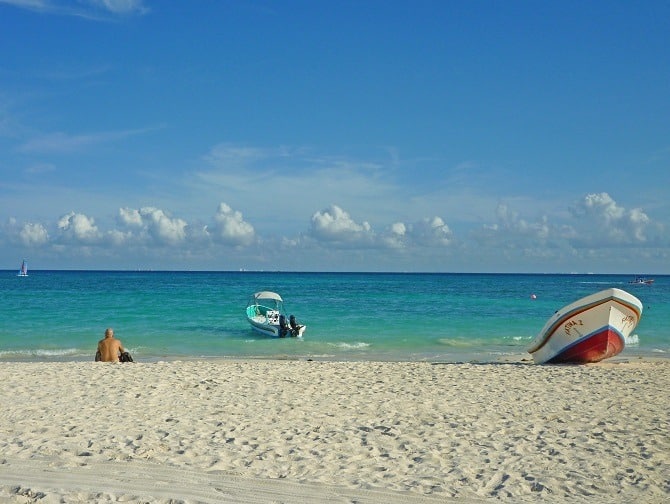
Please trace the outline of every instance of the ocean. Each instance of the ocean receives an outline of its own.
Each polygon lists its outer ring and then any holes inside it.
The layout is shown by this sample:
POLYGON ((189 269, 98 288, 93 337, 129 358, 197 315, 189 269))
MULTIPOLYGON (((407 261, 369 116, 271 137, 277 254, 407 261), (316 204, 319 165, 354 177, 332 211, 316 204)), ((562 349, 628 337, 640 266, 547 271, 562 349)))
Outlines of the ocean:
POLYGON ((495 362, 531 359, 524 349, 555 311, 581 297, 609 287, 622 288, 637 296, 644 305, 643 317, 619 357, 670 357, 670 276, 656 276, 652 286, 629 285, 630 275, 329 273, 248 272, 32 271, 28 277, 18 277, 16 271, 0 271, 0 361, 74 361, 93 360, 97 342, 111 326, 136 361, 224 358, 272 358, 285 359, 462 362, 495 362), (252 332, 245 318, 245 307, 252 293, 267 289, 282 294, 287 311, 308 327, 303 338, 269 338, 252 332))

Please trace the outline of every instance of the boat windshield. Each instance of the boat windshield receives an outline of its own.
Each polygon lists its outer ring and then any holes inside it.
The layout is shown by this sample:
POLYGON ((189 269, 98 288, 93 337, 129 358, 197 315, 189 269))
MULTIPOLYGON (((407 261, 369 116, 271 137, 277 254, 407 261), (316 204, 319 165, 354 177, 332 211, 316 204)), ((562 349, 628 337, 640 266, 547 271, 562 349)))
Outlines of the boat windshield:
POLYGON ((270 292, 260 292, 255 294, 249 304, 254 304, 259 306, 263 306, 283 313, 283 302, 280 296, 274 293, 270 292))

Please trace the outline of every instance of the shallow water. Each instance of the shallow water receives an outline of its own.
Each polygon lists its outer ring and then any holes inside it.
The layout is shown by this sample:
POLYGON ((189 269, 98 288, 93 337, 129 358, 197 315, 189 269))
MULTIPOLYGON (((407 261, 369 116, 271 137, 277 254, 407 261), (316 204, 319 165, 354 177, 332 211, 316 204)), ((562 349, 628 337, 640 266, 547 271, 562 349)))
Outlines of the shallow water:
POLYGON ((642 318, 621 356, 666 356, 670 351, 670 276, 656 276, 654 286, 628 285, 633 276, 615 275, 420 274, 334 273, 32 271, 27 278, 18 278, 15 271, 0 272, 0 360, 92 360, 96 345, 107 327, 111 327, 137 360, 208 358, 297 358, 363 360, 492 361, 529 358, 524 349, 557 309, 581 297, 609 287, 619 287, 639 297, 645 307, 642 318), (303 339, 275 339, 253 333, 245 320, 245 309, 249 296, 260 289, 281 293, 287 309, 308 327, 303 339))

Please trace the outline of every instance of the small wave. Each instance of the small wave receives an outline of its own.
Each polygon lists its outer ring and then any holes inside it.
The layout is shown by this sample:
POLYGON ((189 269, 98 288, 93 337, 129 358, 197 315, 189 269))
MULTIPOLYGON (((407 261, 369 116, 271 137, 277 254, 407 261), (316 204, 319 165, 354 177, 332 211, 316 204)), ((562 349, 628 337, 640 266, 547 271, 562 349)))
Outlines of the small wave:
POLYGON ((493 343, 492 342, 479 339, 466 339, 452 338, 454 339, 446 338, 440 338, 436 341, 442 345, 449 346, 457 348, 461 348, 483 346, 487 346, 493 343))
POLYGON ((349 343, 342 342, 338 343, 330 343, 330 345, 342 350, 356 350, 369 347, 370 345, 369 343, 361 342, 349 343))
POLYGON ((637 334, 636 334, 631 335, 627 336, 629 337, 625 337, 625 344, 628 346, 635 346, 639 345, 639 338, 637 334))
POLYGON ((69 349, 21 349, 0 351, 0 358, 16 357, 25 358, 32 358, 37 357, 41 358, 50 357, 59 357, 77 355, 81 354, 79 350, 73 348, 69 349))
POLYGON ((576 282, 583 285, 607 285, 620 284, 624 284, 627 282, 621 281, 579 281, 581 282, 576 282))

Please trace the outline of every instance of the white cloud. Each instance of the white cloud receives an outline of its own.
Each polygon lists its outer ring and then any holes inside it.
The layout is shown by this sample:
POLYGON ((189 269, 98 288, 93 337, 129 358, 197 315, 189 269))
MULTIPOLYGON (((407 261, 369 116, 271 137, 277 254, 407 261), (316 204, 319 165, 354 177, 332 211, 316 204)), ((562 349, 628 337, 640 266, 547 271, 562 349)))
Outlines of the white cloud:
POLYGON ((148 10, 143 4, 143 0, 88 0, 91 5, 99 7, 115 14, 139 14, 144 13, 148 10))
POLYGON ((515 235, 528 237, 532 239, 544 241, 549 237, 550 231, 546 217, 543 216, 538 222, 531 222, 519 217, 518 213, 511 210, 506 204, 500 203, 496 209, 496 214, 498 221, 496 227, 499 227, 506 231, 508 235, 515 235))
POLYGON ((132 238, 132 234, 129 232, 125 233, 119 230, 114 229, 109 231, 107 235, 108 239, 110 245, 117 247, 124 245, 132 238))
POLYGON ((382 243, 386 246, 390 248, 399 249, 404 247, 405 245, 407 231, 407 227, 404 223, 400 222, 396 222, 391 225, 387 233, 386 233, 381 237, 382 243))
POLYGON ((619 259, 611 260, 611 251, 617 247, 638 247, 639 252, 649 247, 647 235, 650 230, 658 231, 656 245, 668 242, 662 238, 663 227, 653 222, 645 212, 638 208, 629 210, 621 206, 605 192, 587 194, 566 212, 558 212, 549 217, 544 215, 533 220, 524 218, 506 204, 500 203, 496 210, 496 222, 481 227, 470 235, 472 242, 466 244, 473 255, 481 255, 484 261, 491 261, 495 251, 507 263, 517 262, 521 257, 526 261, 532 260, 539 264, 564 264, 566 268, 576 269, 578 264, 597 264, 601 267, 606 267, 604 261, 606 257, 614 264, 619 259))
POLYGON ((368 222, 358 223, 353 220, 348 213, 336 205, 332 205, 327 209, 314 213, 311 220, 311 226, 309 230, 309 235, 318 240, 326 242, 362 246, 370 245, 374 239, 374 234, 368 222))
POLYGON ((63 0, 0 0, 0 3, 6 3, 21 8, 37 12, 75 16, 92 19, 97 19, 96 13, 105 12, 116 16, 125 15, 141 15, 146 13, 150 10, 144 5, 144 0, 81 0, 78 2, 71 2, 63 0))
POLYGON ((635 208, 630 211, 629 216, 630 223, 633 231, 634 236, 636 240, 641 242, 646 241, 645 228, 650 224, 651 220, 640 208, 635 208))
POLYGON ((206 240, 210 239, 215 242, 233 246, 250 246, 256 238, 253 226, 244 220, 241 212, 235 211, 225 203, 221 203, 214 218, 214 224, 198 227, 189 224, 184 219, 173 217, 163 210, 153 207, 144 207, 136 209, 126 207, 120 208, 117 221, 119 225, 127 230, 126 234, 117 235, 117 241, 121 239, 129 243, 152 245, 174 245, 181 244, 199 248, 206 247, 206 240))
POLYGON ((142 230, 155 242, 164 244, 173 245, 181 243, 185 240, 187 223, 183 219, 177 218, 173 218, 160 209, 152 207, 144 207, 138 210, 141 221, 142 230))
POLYGON ((100 240, 101 234, 96 225, 94 219, 83 214, 79 214, 74 212, 70 212, 59 219, 57 225, 60 236, 67 241, 78 242, 88 244, 94 244, 100 240))
POLYGON ((391 232, 395 235, 400 236, 404 236, 406 232, 406 228, 405 224, 401 222, 398 222, 391 225, 391 232))
POLYGON ((651 224, 651 220, 644 211, 638 208, 628 210, 618 205, 614 199, 607 193, 588 194, 570 211, 575 220, 573 224, 576 229, 575 243, 580 246, 603 247, 618 245, 642 244, 647 240, 646 233, 651 224))
POLYGON ((221 202, 215 216, 215 223, 211 226, 207 226, 207 231, 214 240, 228 245, 241 246, 247 246, 252 244, 255 239, 255 232, 253 226, 244 220, 241 212, 233 210, 230 206, 225 203, 221 202))
POLYGON ((426 218, 410 226, 409 230, 407 234, 412 240, 413 244, 427 246, 445 246, 450 245, 453 239, 453 235, 448 225, 439 217, 436 216, 432 218, 426 218))
POLYGON ((0 3, 4 3, 12 5, 23 8, 35 10, 41 10, 46 9, 53 3, 48 0, 0 0, 0 3))
POLYGON ((148 262, 171 260, 173 266, 196 259, 202 267, 226 267, 231 264, 247 267, 281 267, 323 269, 352 267, 373 270, 380 267, 437 270, 451 268, 475 270, 482 264, 495 265, 493 269, 522 271, 548 264, 559 265, 565 270, 573 272, 581 264, 595 264, 608 267, 602 262, 615 247, 626 247, 628 257, 632 247, 637 247, 636 254, 659 258, 665 257, 663 227, 655 222, 640 208, 625 209, 605 193, 586 195, 567 211, 529 219, 505 204, 497 206, 494 223, 480 227, 479 231, 458 238, 443 218, 436 216, 423 218, 411 223, 396 221, 386 226, 384 232, 376 233, 369 222, 356 220, 338 204, 313 213, 305 232, 288 233, 284 236, 264 236, 237 210, 222 201, 209 224, 190 223, 156 207, 119 208, 116 223, 111 229, 101 229, 95 219, 82 213, 69 212, 52 223, 19 222, 13 217, 0 227, 0 245, 16 247, 12 255, 22 256, 32 247, 34 256, 38 250, 62 258, 85 257, 109 259, 121 264, 131 251, 134 260, 148 262), (217 249, 217 244, 231 247, 223 258, 217 249))
POLYGON ((145 133, 156 128, 146 128, 142 129, 113 131, 74 135, 58 132, 41 135, 26 141, 18 147, 19 152, 28 153, 37 153, 41 154, 48 153, 69 153, 81 151, 95 145, 108 143, 145 133))
POLYGON ((27 247, 34 246, 40 246, 46 244, 49 238, 47 230, 42 224, 36 223, 26 223, 20 231, 19 234, 19 238, 22 244, 27 247))
POLYGON ((617 206, 616 202, 606 193, 600 193, 598 194, 589 194, 585 196, 576 209, 576 214, 591 215, 604 219, 607 223, 621 219, 624 215, 626 211, 622 208, 617 206))
POLYGON ((130 227, 141 228, 143 227, 143 222, 142 217, 138 209, 127 208, 119 208, 119 221, 122 225, 130 227))
MULTIPOLYGON (((323 207, 323 201, 338 201, 339 205, 351 212, 363 213, 373 220, 380 220, 393 214, 400 201, 397 188, 391 175, 382 169, 383 164, 370 162, 356 162, 336 157, 320 155, 301 148, 279 147, 268 149, 222 144, 213 148, 205 158, 207 166, 196 171, 188 182, 192 191, 204 201, 220 198, 232 206, 238 208, 244 205, 246 218, 253 223, 257 233, 272 234, 277 228, 275 224, 281 219, 283 229, 295 233, 304 228, 305 215, 323 207), (269 198, 281 210, 281 214, 266 215, 269 198)), ((402 200, 409 206, 406 191, 402 200)))
POLYGON ((380 239, 382 244, 388 247, 397 249, 402 248, 433 247, 442 247, 451 245, 453 241, 453 234, 448 225, 444 222, 442 218, 436 216, 431 218, 426 218, 411 224, 407 224, 400 222, 393 223, 385 234, 380 239))

